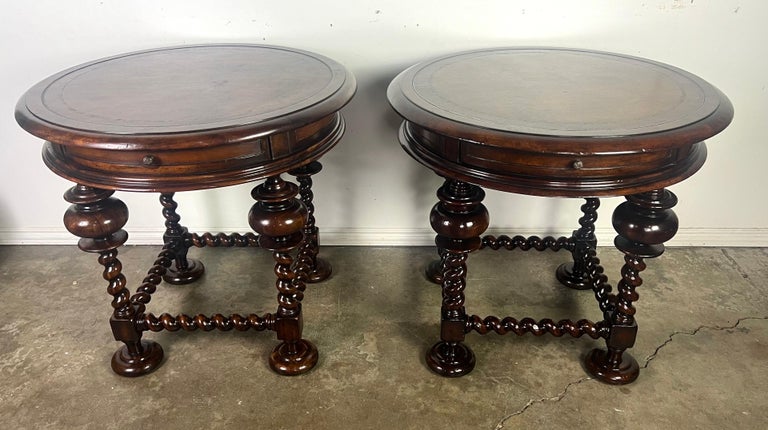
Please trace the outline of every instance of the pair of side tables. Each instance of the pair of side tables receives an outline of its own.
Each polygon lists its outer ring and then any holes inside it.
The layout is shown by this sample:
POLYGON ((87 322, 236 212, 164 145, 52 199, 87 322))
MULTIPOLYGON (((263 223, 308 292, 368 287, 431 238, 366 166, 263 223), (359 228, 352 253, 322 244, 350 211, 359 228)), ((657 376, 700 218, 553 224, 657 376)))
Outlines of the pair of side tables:
MULTIPOLYGON (((331 275, 331 266, 318 256, 318 231, 313 214, 312 177, 322 169, 318 159, 338 142, 346 129, 340 110, 355 95, 354 76, 334 60, 309 52, 276 46, 229 44, 176 47, 129 53, 80 65, 49 77, 23 95, 16 108, 16 119, 26 131, 45 140, 42 159, 52 171, 76 184, 63 195, 71 205, 63 217, 66 228, 79 238, 79 248, 97 254, 112 300, 111 328, 116 340, 124 344, 112 357, 112 369, 121 376, 140 376, 160 366, 164 352, 158 343, 141 338, 145 331, 271 330, 280 341, 268 358, 272 370, 285 375, 303 374, 317 364, 317 347, 302 337, 302 300, 307 283, 322 281, 331 275), (201 261, 186 257, 190 247, 260 247, 274 254, 278 305, 275 313, 240 315, 155 315, 146 309, 160 283, 185 284, 201 278, 205 269, 201 261), (239 184, 263 179, 250 193, 255 201, 247 217, 254 232, 226 234, 191 233, 181 223, 173 193, 239 184), (159 193, 166 228, 161 252, 133 295, 122 272, 117 249, 127 241, 128 207, 113 195, 115 190, 159 193), (295 176, 298 185, 284 179, 283 174, 295 176)), ((603 338, 607 349, 595 349, 585 358, 586 371, 603 382, 622 385, 637 379, 639 364, 627 352, 637 337, 634 304, 646 259, 659 256, 679 225, 672 209, 678 198, 665 188, 694 174, 707 158, 704 140, 722 131, 731 121, 734 110, 726 97, 707 82, 678 68, 643 59, 601 52, 547 48, 505 48, 463 52, 418 64, 397 75, 388 88, 389 103, 404 119, 398 135, 401 145, 415 159, 445 178, 429 217, 440 258, 425 270, 428 277, 442 286, 441 339, 426 354, 426 365, 442 376, 460 376, 473 370, 476 358, 464 341, 470 331, 603 338), (574 258, 556 270, 557 279, 566 287, 592 290, 604 319, 596 322, 469 315, 464 307, 468 253, 481 249, 568 250, 574 258), (569 237, 482 236, 490 222, 482 187, 526 195, 585 198, 578 229, 569 237), (614 212, 615 246, 626 256, 616 294, 612 292, 596 254, 594 225, 602 196, 626 196, 614 212)))

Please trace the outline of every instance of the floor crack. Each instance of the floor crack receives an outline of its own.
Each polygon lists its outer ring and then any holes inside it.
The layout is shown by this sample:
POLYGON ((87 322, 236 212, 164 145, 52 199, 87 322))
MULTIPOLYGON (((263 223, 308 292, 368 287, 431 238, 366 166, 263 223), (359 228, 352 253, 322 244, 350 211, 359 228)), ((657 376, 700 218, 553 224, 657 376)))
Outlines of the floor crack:
POLYGON ((731 256, 727 249, 721 249, 721 252, 730 263, 733 268, 745 279, 752 285, 752 281, 748 274, 741 266, 735 258, 731 256))
MULTIPOLYGON (((694 336, 704 329, 719 331, 733 329, 737 328, 742 322, 752 320, 768 320, 768 316, 763 317, 746 317, 740 318, 733 324, 729 326, 712 326, 702 325, 691 331, 676 331, 669 335, 668 339, 656 348, 653 353, 648 356, 644 364, 641 368, 645 369, 649 366, 650 362, 657 357, 661 349, 673 341, 674 337, 678 335, 685 335, 694 336)), ((531 407, 536 404, 547 402, 558 402, 565 398, 571 388, 572 387, 593 379, 590 377, 583 377, 581 379, 568 383, 558 395, 550 397, 545 397, 537 399, 531 399, 520 409, 502 418, 493 430, 499 430, 503 429, 507 421, 516 416, 523 414, 531 407)))
POLYGON ((531 399, 520 409, 502 418, 499 423, 495 426, 494 430, 499 430, 504 428, 505 422, 514 417, 522 414, 533 405, 538 403, 551 402, 558 402, 566 396, 571 387, 592 379, 591 377, 583 377, 581 379, 568 383, 562 391, 558 395, 550 397, 546 397, 538 399, 531 399))
POLYGON ((662 348, 671 343, 674 337, 678 335, 685 335, 694 336, 702 330, 706 329, 718 331, 733 329, 738 327, 743 321, 752 320, 768 320, 768 316, 764 317, 747 317, 739 318, 733 325, 727 326, 710 326, 702 325, 691 331, 677 331, 670 334, 667 340, 666 340, 654 350, 654 352, 647 357, 645 363, 640 367, 644 369, 648 367, 651 361, 655 359, 662 348))

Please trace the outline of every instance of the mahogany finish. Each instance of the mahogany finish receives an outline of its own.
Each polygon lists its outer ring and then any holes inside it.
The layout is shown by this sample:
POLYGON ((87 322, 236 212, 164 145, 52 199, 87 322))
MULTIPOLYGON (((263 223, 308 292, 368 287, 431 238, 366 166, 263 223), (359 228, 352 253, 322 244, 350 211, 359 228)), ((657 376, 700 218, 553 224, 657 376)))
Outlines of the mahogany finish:
POLYGON ((463 341, 468 331, 506 333, 603 338, 607 348, 593 350, 586 358, 585 367, 595 378, 613 385, 633 382, 639 374, 638 362, 625 351, 634 345, 637 329, 634 304, 645 259, 662 255, 664 243, 673 237, 679 224, 672 208, 678 200, 666 187, 686 179, 702 166, 707 155, 703 140, 720 132, 730 124, 734 111, 727 97, 704 80, 678 68, 645 59, 603 52, 548 48, 499 48, 454 54, 417 64, 398 75, 388 87, 389 102, 404 119, 399 137, 405 152, 446 179, 429 217, 441 259, 427 267, 427 276, 442 286, 441 340, 427 352, 427 365, 438 374, 451 377, 464 375, 475 367, 474 353, 463 341), (569 250, 574 261, 556 269, 556 278, 567 287, 592 290, 604 318, 600 321, 485 317, 468 314, 464 307, 468 253, 482 249, 569 250), (585 198, 579 228, 568 237, 481 236, 490 223, 480 186, 509 192, 541 196, 585 198), (614 294, 596 254, 595 223, 601 196, 626 196, 627 201, 614 210, 615 246, 626 255, 617 290, 614 294))
POLYGON ((163 350, 157 343, 141 339, 144 331, 274 330, 281 342, 270 355, 270 366, 281 375, 296 375, 311 369, 317 362, 317 348, 302 337, 301 303, 306 282, 319 282, 331 275, 330 265, 318 256, 318 230, 315 225, 311 176, 321 171, 318 159, 338 142, 344 131, 344 121, 339 111, 356 92, 355 78, 339 64, 315 53, 274 46, 233 44, 173 47, 128 53, 76 66, 41 81, 21 97, 16 109, 16 120, 26 131, 46 140, 42 159, 53 172, 77 184, 64 195, 71 204, 64 217, 65 228, 80 238, 79 246, 83 251, 97 253, 112 300, 113 314, 110 321, 115 339, 124 343, 111 360, 114 372, 124 376, 139 376, 154 370, 162 362, 163 350), (206 271, 201 261, 187 257, 189 247, 263 247, 274 255, 278 304, 276 314, 155 315, 146 309, 159 283, 186 284, 199 279, 206 271), (266 179, 253 190, 254 204, 247 218, 255 232, 225 234, 191 233, 182 225, 173 193, 232 185, 266 179), (166 230, 163 249, 132 296, 117 256, 119 247, 127 240, 128 207, 112 195, 115 190, 159 192, 166 230), (297 177, 301 187, 280 178, 284 172, 297 177))

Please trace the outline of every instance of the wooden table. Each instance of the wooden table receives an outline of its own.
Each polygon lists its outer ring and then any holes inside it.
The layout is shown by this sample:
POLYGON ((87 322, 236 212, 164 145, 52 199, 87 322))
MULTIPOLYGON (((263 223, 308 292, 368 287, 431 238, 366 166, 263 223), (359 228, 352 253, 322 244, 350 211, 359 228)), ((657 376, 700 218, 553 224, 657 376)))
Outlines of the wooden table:
POLYGON ((625 352, 636 340, 635 302, 645 259, 659 256, 678 229, 678 220, 671 208, 678 202, 675 194, 664 188, 685 179, 701 168, 707 155, 703 140, 721 132, 732 120, 733 109, 726 96, 703 80, 679 68, 643 59, 609 53, 564 49, 524 48, 481 50, 450 55, 413 66, 396 77, 387 89, 390 103, 405 120, 400 128, 400 143, 412 157, 445 178, 429 218, 442 260, 429 266, 427 276, 442 284, 441 340, 426 353, 429 367, 442 376, 459 376, 470 372, 476 363, 473 352, 463 341, 469 331, 562 336, 605 338, 607 350, 595 349, 586 358, 586 369, 600 381, 621 385, 634 381, 640 372, 637 361, 625 352), (566 249, 572 253, 573 263, 558 267, 557 278, 569 288, 592 289, 604 319, 598 322, 504 317, 470 315, 465 311, 466 261, 469 253, 482 248, 555 250, 566 249), (569 237, 480 237, 489 225, 489 215, 483 204, 483 187, 526 195, 586 198, 579 228, 569 237), (614 245, 626 255, 617 293, 613 294, 595 253, 594 225, 600 196, 627 196, 613 213, 613 225, 618 234, 614 245))
POLYGON ((356 88, 355 78, 339 64, 323 56, 304 51, 270 46, 229 44, 177 47, 136 52, 102 59, 68 69, 41 81, 21 97, 16 109, 16 119, 25 130, 47 141, 43 150, 43 161, 53 172, 76 183, 64 196, 72 204, 63 217, 67 229, 80 238, 81 250, 98 254, 114 309, 110 322, 115 339, 126 344, 113 355, 112 369, 122 376, 137 376, 152 371, 162 362, 163 350, 156 342, 141 339, 144 331, 179 330, 274 330, 281 342, 270 355, 270 365, 278 374, 295 375, 311 369, 317 363, 317 348, 302 337, 301 302, 306 281, 317 282, 330 276, 330 265, 318 258, 317 229, 314 225, 311 177, 322 169, 317 160, 337 143, 345 130, 340 110, 352 97, 356 88), (276 262, 278 305, 275 315, 155 315, 145 310, 160 281, 178 284, 193 282, 205 273, 202 263, 186 256, 191 246, 256 246, 272 251, 276 262), (226 186, 265 179, 251 194, 256 201, 248 215, 249 224, 258 234, 192 234, 180 224, 174 192, 226 186), (166 229, 163 250, 134 294, 127 288, 117 250, 127 239, 128 207, 112 195, 115 190, 149 192, 159 192, 166 229), (297 177, 300 187, 281 178, 286 171, 297 177), (290 252, 297 249, 295 261, 290 252))

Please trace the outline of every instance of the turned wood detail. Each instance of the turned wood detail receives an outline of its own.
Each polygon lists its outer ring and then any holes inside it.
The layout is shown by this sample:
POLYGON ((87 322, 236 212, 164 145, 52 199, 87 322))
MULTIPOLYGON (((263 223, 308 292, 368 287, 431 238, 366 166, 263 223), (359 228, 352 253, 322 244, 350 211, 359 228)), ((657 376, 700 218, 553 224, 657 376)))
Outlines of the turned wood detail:
MULTIPOLYGON (((505 235, 501 235, 497 237, 492 235, 482 236, 480 249, 489 248, 493 250, 498 250, 503 249, 511 251, 517 249, 524 251, 532 250, 541 251, 549 250, 558 251, 561 249, 572 250, 574 245, 573 238, 562 236, 557 238, 550 236, 543 237, 535 236, 525 237, 518 235, 511 237, 505 235)), ((425 271, 427 278, 434 283, 441 284, 442 280, 442 265, 441 260, 435 260, 428 265, 425 271)), ((438 250, 438 255, 443 256, 442 250, 438 250)))
MULTIPOLYGON (((607 338, 610 331, 611 320, 610 316, 616 301, 616 296, 611 294, 612 290, 599 259, 596 255, 596 249, 587 249, 585 271, 604 317, 603 321, 593 322, 586 319, 581 319, 575 322, 569 319, 560 320, 556 322, 548 318, 537 320, 527 317, 520 320, 510 317, 487 316, 484 318, 477 315, 471 315, 468 320, 467 331, 475 331, 483 335, 493 332, 500 335, 512 333, 518 335, 530 333, 536 336, 548 334, 558 337, 568 334, 573 337, 580 337, 584 335, 594 338, 607 338)), ((496 250, 503 248, 510 250, 514 249, 543 251, 548 250, 557 251, 561 249, 572 249, 574 243, 572 238, 560 237, 556 239, 551 237, 541 238, 534 236, 527 239, 521 236, 516 236, 511 239, 507 236, 499 236, 498 240, 492 236, 484 236, 483 241, 490 248, 496 250)))
POLYGON ((208 247, 258 247, 258 235, 251 233, 239 234, 241 233, 233 233, 229 234, 223 233, 217 233, 215 234, 208 232, 202 234, 192 233, 190 234, 189 239, 192 245, 199 248, 208 247))
POLYGON ((435 344, 426 354, 427 365, 434 371, 444 376, 456 377, 468 373, 475 367, 475 357, 470 348, 463 344, 468 318, 464 306, 464 291, 466 284, 466 261, 469 253, 479 249, 482 244, 481 235, 489 225, 488 211, 482 203, 485 193, 480 187, 464 182, 451 179, 447 179, 437 193, 439 201, 432 209, 430 216, 430 224, 437 235, 435 241, 441 255, 441 281, 442 295, 441 318, 441 341, 435 344))
POLYGON ((186 255, 189 248, 194 246, 198 248, 207 247, 258 247, 258 236, 252 232, 248 232, 244 234, 238 233, 232 233, 230 234, 205 232, 201 234, 195 233, 189 233, 188 229, 179 224, 181 218, 176 211, 178 205, 173 199, 174 193, 162 193, 160 199, 163 209, 163 214, 166 219, 166 225, 167 229, 164 239, 168 237, 167 241, 173 250, 180 248, 177 252, 177 268, 180 265, 186 267, 188 266, 186 255))
POLYGON ((136 306, 139 314, 143 314, 146 310, 146 306, 151 300, 151 295, 155 293, 157 288, 163 280, 168 270, 174 262, 175 257, 175 253, 167 248, 170 246, 166 244, 158 255, 152 266, 147 272, 147 274, 133 296, 131 296, 131 302, 136 306))
MULTIPOLYGON (((636 289, 643 283, 640 274, 646 267, 643 259, 660 256, 664 249, 663 243, 672 238, 677 230, 678 222, 672 208, 678 201, 672 192, 662 189, 629 196, 614 212, 613 223, 618 235, 615 241, 616 247, 625 254, 625 263, 622 268, 616 294, 611 294, 612 290, 595 250, 594 225, 598 204, 597 199, 588 199, 582 209, 585 215, 580 219, 581 228, 569 238, 506 236, 484 236, 479 244, 472 235, 455 226, 459 224, 472 225, 477 221, 466 214, 474 212, 477 217, 479 211, 465 198, 475 187, 476 205, 480 206, 482 190, 478 187, 457 181, 448 180, 438 192, 441 202, 432 209, 431 222, 438 235, 436 242, 442 257, 441 266, 443 294, 441 328, 441 340, 427 352, 427 365, 442 376, 460 376, 471 371, 475 360, 471 349, 462 343, 467 332, 526 335, 525 334, 581 337, 585 335, 595 339, 604 338, 607 345, 607 350, 594 349, 587 357, 586 367, 595 378, 611 384, 625 384, 634 381, 640 372, 637 361, 624 351, 634 345, 637 330, 634 303, 639 298, 636 289), (561 320, 506 317, 467 315, 464 306, 468 252, 485 247, 493 249, 552 250, 568 249, 580 258, 584 281, 593 292, 605 319, 595 322, 585 319, 575 321, 568 319, 561 320), (455 205, 455 200, 461 201, 462 205, 455 205), (464 195, 464 201, 455 198, 464 195), (458 330, 463 322, 463 331, 458 330)), ((481 232, 488 223, 478 222, 475 228, 481 232)))
MULTIPOLYGON (((500 235, 497 237, 493 235, 486 235, 481 238, 481 244, 480 249, 490 248, 495 251, 503 249, 511 251, 517 249, 524 251, 532 250, 541 251, 551 250, 552 251, 558 251, 562 249, 572 251, 574 246, 574 241, 572 237, 561 236, 556 238, 552 236, 541 237, 535 236, 526 237, 519 235, 511 237, 507 235, 500 235)), ((428 265, 425 271, 427 278, 434 283, 439 284, 442 282, 441 260, 435 260, 428 265)), ((438 249, 438 254, 442 257, 443 251, 438 249)))
POLYGON ((487 235, 482 238, 482 244, 481 249, 485 248, 489 248, 493 250, 499 250, 503 248, 510 251, 517 249, 524 251, 532 250, 541 251, 549 250, 556 251, 563 249, 569 250, 573 249, 573 243, 572 238, 562 236, 557 238, 550 236, 543 237, 535 236, 531 236, 527 238, 519 235, 512 237, 505 235, 501 235, 497 237, 492 235, 487 235))
MULTIPOLYGON (((673 66, 646 59, 605 52, 545 47, 519 47, 482 49, 448 54, 412 65, 392 80, 386 92, 391 106, 403 119, 398 135, 401 146, 410 156, 442 177, 498 191, 537 196, 585 199, 578 228, 568 238, 485 236, 481 248, 569 251, 571 259, 554 272, 562 285, 577 289, 591 289, 602 313, 602 321, 537 319, 470 315, 465 330, 481 333, 588 336, 605 339, 608 349, 594 351, 587 359, 588 372, 605 383, 630 383, 638 374, 637 362, 624 352, 634 344, 637 330, 634 305, 645 259, 661 254, 664 242, 673 236, 678 224, 671 209, 676 198, 664 189, 693 175, 705 162, 707 153, 704 141, 725 129, 733 119, 733 106, 722 92, 697 76, 673 66), (614 213, 613 224, 619 235, 614 245, 626 255, 615 294, 596 255, 595 224, 601 197, 630 196, 614 213)), ((428 365, 441 375, 457 376, 433 363, 460 363, 470 360, 471 350, 443 343, 428 352, 428 365)), ((442 275, 451 251, 436 243, 442 261, 428 264, 427 278, 446 284, 442 275)))
POLYGON ((139 322, 144 329, 156 332, 165 330, 173 332, 181 330, 190 332, 199 329, 203 331, 210 331, 214 330, 227 331, 234 329, 238 331, 246 331, 252 329, 256 331, 274 330, 274 316, 268 313, 261 316, 254 314, 249 314, 245 316, 238 314, 232 314, 229 316, 225 316, 219 313, 209 316, 203 314, 199 314, 192 316, 185 314, 181 314, 174 316, 168 313, 164 313, 158 316, 149 313, 139 322))
POLYGON ((202 314, 191 316, 183 313, 174 316, 166 312, 158 316, 151 313, 145 313, 146 306, 150 301, 152 295, 162 281, 167 268, 173 264, 174 258, 174 253, 165 247, 160 253, 135 293, 130 300, 135 306, 139 317, 136 322, 137 328, 142 331, 150 331, 157 332, 165 330, 173 332, 178 330, 193 331, 200 329, 204 331, 210 331, 216 329, 223 331, 235 330, 242 331, 253 329, 257 331, 274 330, 274 318, 270 313, 262 316, 251 314, 245 316, 235 313, 227 317, 221 314, 216 314, 209 316, 202 314))
POLYGON ((187 258, 188 251, 191 245, 188 229, 180 224, 181 217, 176 211, 178 205, 173 198, 175 193, 161 193, 159 199, 163 208, 162 213, 165 220, 166 231, 163 236, 163 239, 167 249, 174 254, 174 265, 167 268, 166 272, 163 276, 163 280, 169 283, 178 285, 191 283, 198 279, 203 275, 205 270, 203 264, 199 260, 187 258))
POLYGON ((594 296, 603 315, 605 321, 610 321, 610 315, 615 304, 616 298, 612 293, 612 288, 607 277, 604 273, 604 269, 596 255, 596 249, 589 249, 587 253, 588 259, 586 274, 590 281, 594 296))
POLYGON ((80 248, 98 254, 113 300, 112 329, 116 338, 126 344, 112 357, 113 370, 123 376, 146 374, 160 364, 163 352, 157 344, 141 340, 143 331, 274 330, 285 344, 272 361, 288 360, 288 373, 300 373, 315 364, 316 349, 300 338, 301 313, 299 303, 305 283, 322 280, 330 276, 330 266, 317 256, 317 230, 314 224, 311 176, 321 171, 318 159, 338 144, 346 128, 340 109, 348 103, 356 91, 355 76, 334 60, 311 52, 284 47, 248 44, 210 44, 161 48, 125 53, 70 67, 37 83, 20 98, 14 114, 21 128, 44 140, 42 158, 49 170, 78 185, 65 195, 73 205, 64 217, 68 229, 80 237, 80 248), (201 277, 206 270, 201 262, 190 257, 190 247, 264 247, 274 253, 278 274, 279 314, 159 314, 145 313, 160 283, 187 284, 201 277), (254 232, 192 234, 181 222, 174 193, 261 181, 288 172, 296 174, 301 186, 298 192, 306 207, 295 203, 296 187, 269 180, 253 219, 267 235, 254 232), (132 297, 126 287, 116 249, 128 239, 123 227, 129 215, 124 204, 110 196, 114 191, 159 192, 165 226, 163 248, 132 297), (302 245, 304 235, 310 240, 302 245))
MULTIPOLYGON (((122 228, 128 220, 128 210, 122 201, 112 197, 113 191, 78 185, 65 193, 65 199, 72 204, 65 214, 64 221, 69 231, 80 237, 79 247, 85 251, 99 253, 99 263, 104 267, 103 278, 109 282, 108 291, 113 297, 113 315, 110 322, 116 339, 125 343, 112 357, 113 371, 124 376, 139 376, 150 372, 160 365, 164 353, 158 343, 141 339, 144 331, 185 331, 274 330, 282 342, 270 355, 270 364, 277 373, 291 375, 306 372, 317 363, 317 350, 311 343, 301 338, 302 325, 301 301, 312 267, 312 253, 299 251, 295 261, 289 253, 307 242, 303 239, 308 212, 301 200, 296 199, 300 189, 276 176, 254 189, 253 196, 259 201, 250 212, 249 221, 259 234, 191 234, 181 225, 173 193, 162 193, 160 199, 166 224, 165 245, 135 293, 131 295, 122 272, 122 265, 117 257, 117 248, 127 240, 127 234, 122 228), (178 283, 179 274, 187 273, 203 264, 186 257, 189 246, 242 246, 261 247, 273 251, 279 304, 277 314, 249 314, 179 315, 145 313, 146 306, 162 281, 178 283)), ((306 197, 311 203, 312 195, 306 197)))
MULTIPOLYGON (((313 185, 312 176, 318 173, 322 170, 322 164, 317 161, 313 162, 289 172, 292 175, 296 177, 299 183, 299 195, 300 199, 307 209, 307 221, 303 229, 305 236, 310 235, 317 235, 317 228, 315 224, 313 197, 312 186, 313 185)), ((312 238, 316 243, 317 236, 312 238)))
POLYGON ((271 178, 255 189, 253 195, 258 201, 249 215, 249 221, 260 235, 252 233, 214 236, 209 233, 195 235, 179 224, 180 218, 176 212, 177 205, 171 192, 161 195, 166 223, 165 245, 135 293, 131 295, 119 260, 117 248, 126 242, 128 235, 122 228, 128 220, 128 210, 123 202, 112 196, 115 191, 98 189, 79 184, 65 193, 65 199, 72 204, 64 216, 64 222, 70 232, 80 237, 79 246, 83 251, 99 253, 99 263, 104 267, 103 278, 109 282, 108 291, 112 298, 113 315, 110 320, 115 339, 125 344, 113 356, 112 369, 121 376, 138 376, 151 372, 162 363, 163 351, 158 343, 141 339, 144 331, 185 331, 274 330, 283 342, 277 346, 270 357, 270 365, 279 373, 288 375, 304 373, 317 363, 317 350, 311 343, 301 338, 302 325, 301 302, 312 260, 306 255, 300 255, 294 260, 289 253, 304 243, 303 232, 307 211, 302 202, 295 198, 299 188, 277 177, 271 178), (215 246, 252 246, 252 241, 259 240, 257 246, 273 251, 279 304, 276 314, 187 315, 155 314, 145 312, 153 294, 174 268, 178 268, 179 254, 184 255, 189 246, 179 248, 179 243, 193 244, 197 240, 215 246))
POLYGON ((597 211, 600 205, 600 200, 597 198, 587 198, 585 203, 580 208, 583 214, 578 221, 581 227, 573 233, 574 239, 578 242, 585 242, 591 245, 593 248, 596 247, 597 240, 594 234, 595 230, 595 223, 598 219, 598 215, 597 211))
POLYGON ((301 245, 304 240, 303 230, 308 218, 308 210, 297 197, 299 191, 297 185, 283 180, 277 175, 269 178, 262 184, 254 188, 251 195, 257 202, 252 207, 249 213, 249 224, 259 235, 259 243, 262 248, 272 251, 275 262, 276 286, 278 293, 278 307, 274 319, 274 328, 281 343, 272 351, 269 362, 272 369, 278 373, 286 375, 296 375, 308 371, 317 364, 318 355, 316 347, 310 342, 302 338, 303 320, 301 305, 308 269, 307 258, 298 258, 296 264, 290 253, 301 245))
POLYGON ((549 333, 557 338, 567 334, 576 338, 586 335, 594 339, 607 337, 609 330, 609 323, 605 321, 593 322, 586 319, 581 319, 575 322, 566 318, 556 322, 548 318, 537 321, 532 318, 525 318, 518 320, 512 317, 505 317, 501 319, 495 316, 488 316, 484 318, 477 315, 470 315, 467 330, 473 330, 483 335, 492 332, 502 335, 513 333, 519 336, 530 333, 538 337, 549 333))
POLYGON ((319 249, 319 230, 316 225, 316 221, 314 216, 315 210, 313 201, 314 195, 312 189, 313 183, 312 176, 320 172, 322 168, 322 164, 318 161, 314 161, 299 168, 291 170, 289 173, 297 178, 299 185, 299 198, 306 207, 308 215, 307 221, 303 229, 304 237, 304 242, 299 246, 298 256, 301 258, 308 258, 310 270, 307 275, 307 281, 313 283, 320 282, 330 277, 332 270, 331 265, 324 259, 318 257, 319 249))
POLYGON ((625 254, 625 262, 621 271, 622 277, 617 286, 617 293, 610 314, 610 332, 606 342, 607 350, 596 349, 590 352, 585 361, 587 370, 594 376, 604 382, 615 384, 626 384, 635 380, 639 374, 639 366, 636 360, 625 351, 635 344, 637 325, 634 317, 636 310, 633 303, 639 299, 636 289, 643 283, 639 273, 647 267, 643 259, 658 257, 664 252, 664 243, 674 236, 678 228, 678 218, 671 208, 677 204, 677 196, 664 188, 643 193, 627 196, 627 201, 619 205, 614 212, 612 220, 614 228, 618 234, 614 242, 615 246, 625 254))
POLYGON ((136 325, 139 330, 157 332, 165 330, 173 332, 182 329, 186 331, 194 331, 198 329, 209 331, 216 329, 223 331, 234 329, 241 331, 252 329, 257 331, 274 330, 274 318, 270 313, 262 316, 251 314, 245 316, 235 313, 227 317, 221 314, 215 314, 211 316, 200 314, 193 316, 185 314, 172 315, 167 312, 157 316, 152 313, 145 313, 146 307, 162 280, 167 269, 174 263, 174 253, 167 249, 167 244, 160 253, 135 293, 130 299, 140 317, 136 320, 136 325))
POLYGON ((98 262, 104 267, 102 276, 108 283, 107 291, 113 298, 112 303, 113 313, 110 319, 110 323, 115 340, 125 343, 113 356, 111 364, 114 371, 122 376, 138 376, 150 372, 160 364, 163 354, 162 348, 154 342, 142 340, 142 331, 136 327, 136 319, 140 316, 139 311, 130 300, 130 292, 126 285, 126 279, 122 272, 122 265, 118 257, 118 248, 126 242, 128 235, 122 228, 127 222, 129 213, 126 205, 120 200, 112 196, 113 191, 99 189, 79 184, 66 191, 64 198, 71 204, 64 216, 64 223, 68 231, 80 238, 78 245, 81 250, 99 254, 98 262))
MULTIPOLYGON (((445 271, 443 308, 444 320, 452 318, 465 321, 465 333, 473 331, 483 335, 488 333, 526 335, 524 334, 580 337, 586 335, 594 339, 605 338, 607 350, 594 349, 586 358, 586 368, 597 379, 610 384, 625 384, 634 381, 639 373, 638 363, 625 351, 634 345, 637 331, 634 302, 638 300, 636 289, 643 283, 640 274, 646 267, 644 259, 656 257, 664 253, 663 243, 674 237, 678 224, 677 217, 671 209, 678 201, 670 191, 662 189, 630 196, 614 211, 613 224, 618 235, 615 241, 616 247, 625 254, 625 263, 621 270, 621 279, 614 295, 594 247, 587 246, 582 249, 584 264, 584 274, 605 319, 595 322, 585 319, 576 321, 565 319, 556 322, 548 318, 537 320, 527 317, 520 320, 510 317, 465 315, 463 290, 466 286, 466 252, 452 260, 450 251, 444 251, 443 267, 445 271)), ((446 376, 459 376, 467 372, 464 363, 446 357, 453 357, 452 344, 459 345, 455 354, 470 362, 471 349, 461 343, 463 335, 448 331, 454 342, 444 341, 433 347, 427 355, 443 366, 429 364, 436 372, 446 376), (455 371, 458 366, 464 373, 455 371)), ((522 236, 516 236, 518 244, 514 245, 514 240, 495 240, 491 235, 483 238, 492 249, 501 249, 507 243, 507 249, 517 248, 543 250, 576 247, 576 238, 586 239, 595 231, 588 225, 584 230, 575 232, 573 238, 560 238, 560 245, 550 248, 535 240, 538 245, 524 248, 519 244, 530 245, 522 236)), ((558 244, 557 240, 550 238, 549 244, 558 244)), ((583 224, 592 224, 595 220, 586 220, 583 224)))
POLYGON ((566 263, 558 267, 556 274, 558 280, 564 285, 570 288, 584 290, 591 288, 590 280, 588 276, 589 250, 597 248, 597 239, 594 234, 595 230, 595 225, 598 215, 597 211, 600 205, 599 198, 587 198, 585 203, 580 207, 583 215, 579 220, 580 228, 574 231, 572 235, 572 239, 573 245, 570 251, 573 259, 573 263, 566 263))

